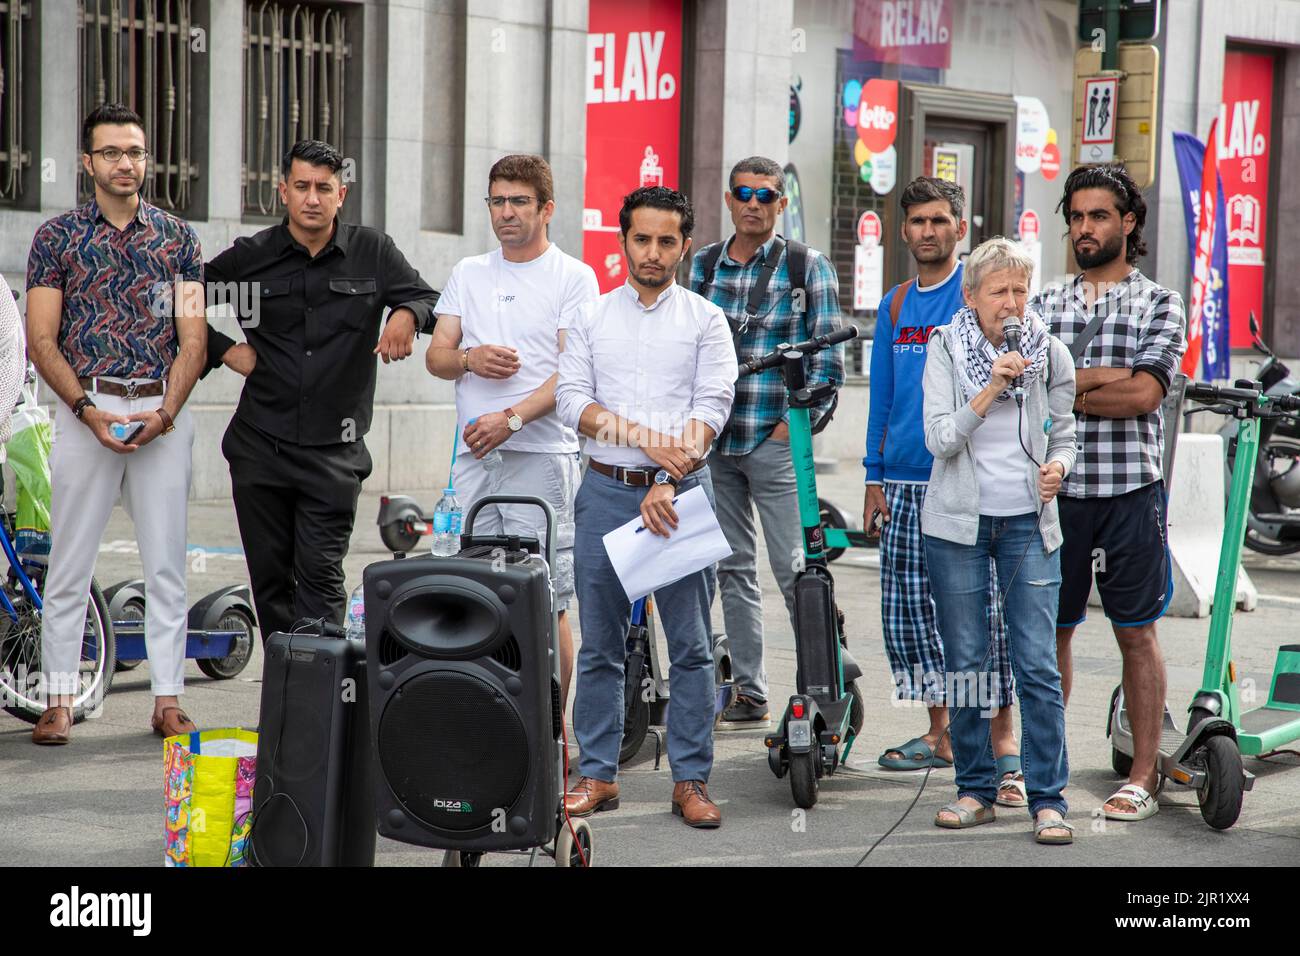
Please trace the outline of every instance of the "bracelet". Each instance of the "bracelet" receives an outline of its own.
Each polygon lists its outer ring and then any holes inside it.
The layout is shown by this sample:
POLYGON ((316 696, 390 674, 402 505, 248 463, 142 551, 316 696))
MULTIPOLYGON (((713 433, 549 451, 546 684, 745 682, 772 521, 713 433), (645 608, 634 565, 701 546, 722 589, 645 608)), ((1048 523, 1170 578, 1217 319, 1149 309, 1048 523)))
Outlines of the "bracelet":
POLYGON ((1086 415, 1086 401, 1088 392, 1084 391, 1082 394, 1081 399, 1080 413, 1086 415))
POLYGON ((88 396, 83 394, 79 399, 75 401, 71 407, 74 415, 78 420, 82 420, 84 412, 87 407, 96 407, 94 402, 88 396))
POLYGON ((471 348, 465 348, 462 353, 462 366, 464 371, 470 371, 469 356, 471 348))

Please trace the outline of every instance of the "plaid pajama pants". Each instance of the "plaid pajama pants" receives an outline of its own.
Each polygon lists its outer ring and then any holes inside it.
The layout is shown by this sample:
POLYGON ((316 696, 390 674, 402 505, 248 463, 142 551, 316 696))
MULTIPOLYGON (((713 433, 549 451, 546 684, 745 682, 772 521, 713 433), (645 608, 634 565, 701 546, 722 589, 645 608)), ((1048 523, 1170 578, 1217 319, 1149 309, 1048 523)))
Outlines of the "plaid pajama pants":
MULTIPOLYGON (((882 598, 881 605, 885 646, 895 685, 895 699, 923 700, 927 706, 941 706, 945 703, 947 682, 942 643, 935 622, 935 609, 926 565, 920 518, 927 486, 923 484, 885 482, 884 491, 891 518, 881 532, 880 549, 882 598)), ((1001 614, 995 565, 990 560, 989 577, 990 596, 988 622, 993 639, 989 671, 996 676, 996 706, 1011 706, 1013 699, 1013 679, 1006 641, 1006 628, 1001 614)))

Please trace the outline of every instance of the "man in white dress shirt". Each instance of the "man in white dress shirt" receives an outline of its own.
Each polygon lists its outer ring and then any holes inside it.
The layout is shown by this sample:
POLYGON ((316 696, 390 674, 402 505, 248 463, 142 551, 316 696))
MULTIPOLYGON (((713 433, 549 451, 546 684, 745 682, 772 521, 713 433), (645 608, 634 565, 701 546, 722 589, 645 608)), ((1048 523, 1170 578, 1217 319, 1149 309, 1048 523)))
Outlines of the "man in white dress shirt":
MULTIPOLYGON (((674 282, 675 271, 690 251, 694 215, 689 199, 674 190, 651 186, 628 194, 620 212, 620 235, 630 280, 581 310, 569 328, 556 389, 557 411, 562 422, 589 437, 590 465, 575 501, 575 572, 581 631, 573 721, 581 752, 579 784, 565 797, 569 814, 580 817, 619 806, 618 755, 623 732, 625 643, 631 607, 605 550, 602 536, 639 515, 649 532, 667 537, 677 528, 674 496, 702 484, 709 447, 727 420, 734 397, 737 363, 725 315, 716 305, 674 282)), ((668 645, 673 702, 668 716, 668 750, 674 781, 672 811, 692 827, 719 827, 721 814, 706 792, 713 759, 714 675, 706 572, 700 570, 656 591, 654 605, 668 645)), ((712 502, 711 484, 703 484, 712 502)))

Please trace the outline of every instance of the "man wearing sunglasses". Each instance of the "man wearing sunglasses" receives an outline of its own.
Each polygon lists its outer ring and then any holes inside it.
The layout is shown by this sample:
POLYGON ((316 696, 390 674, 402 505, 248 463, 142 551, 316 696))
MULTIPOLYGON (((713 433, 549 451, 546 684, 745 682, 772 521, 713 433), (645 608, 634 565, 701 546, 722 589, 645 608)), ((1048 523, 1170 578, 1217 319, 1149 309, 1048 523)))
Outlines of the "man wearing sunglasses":
MULTIPOLYGON (((796 481, 790 453, 786 392, 781 377, 774 372, 738 380, 732 416, 716 441, 711 468, 719 521, 734 554, 718 564, 717 572, 738 697, 723 715, 718 730, 760 729, 771 724, 763 657, 762 604, 757 572, 757 539, 752 510, 757 506, 772 570, 793 623, 794 564, 792 557, 801 547, 796 481)), ((738 359, 774 350, 781 342, 794 342, 829 333, 841 327, 837 276, 829 260, 818 252, 775 234, 777 221, 786 204, 783 169, 772 159, 751 156, 732 167, 725 200, 736 231, 728 240, 705 247, 694 258, 690 286, 723 309, 729 322, 738 359)), ((807 360, 808 384, 844 382, 842 350, 838 347, 821 351, 807 360)), ((833 398, 810 410, 814 431, 833 407, 833 398)))
MULTIPOLYGON (((425 358, 430 374, 456 383, 458 449, 452 482, 466 511, 487 494, 543 495, 556 514, 556 567, 552 569, 559 611, 562 701, 567 702, 573 659, 573 640, 566 609, 574 590, 574 502, 579 482, 579 448, 576 433, 557 418, 555 397, 556 379, 565 333, 580 308, 598 299, 599 289, 593 269, 549 241, 546 229, 555 209, 552 171, 544 158, 534 155, 509 155, 496 162, 489 172, 487 205, 499 249, 463 259, 453 268, 438 305, 438 322, 425 358)), ((536 505, 488 505, 475 517, 475 534, 514 534, 546 541, 546 517, 536 505)))

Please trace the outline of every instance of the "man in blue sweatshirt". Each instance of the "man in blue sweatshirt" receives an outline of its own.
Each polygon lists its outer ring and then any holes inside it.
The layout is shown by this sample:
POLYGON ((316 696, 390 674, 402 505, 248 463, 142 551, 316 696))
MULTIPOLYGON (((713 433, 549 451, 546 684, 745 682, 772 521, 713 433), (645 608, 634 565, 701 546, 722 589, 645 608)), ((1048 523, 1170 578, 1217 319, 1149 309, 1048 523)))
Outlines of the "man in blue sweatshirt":
MULTIPOLYGON (((918 277, 891 289, 880 303, 871 357, 869 421, 866 439, 864 525, 869 534, 880 534, 882 613, 885 643, 899 699, 925 701, 931 725, 925 734, 884 752, 878 760, 884 768, 899 770, 951 765, 951 744, 946 733, 948 688, 968 686, 958 677, 947 677, 926 567, 920 517, 933 460, 924 443, 922 380, 929 338, 961 308, 962 267, 955 249, 966 234, 963 190, 953 182, 921 176, 906 186, 901 195, 903 215, 902 239, 917 263, 918 277)), ((992 671, 996 676, 996 688, 978 687, 981 706, 1000 709, 992 721, 993 745, 1001 780, 998 802, 1008 806, 1026 806, 1011 715, 1012 683, 1004 627, 994 598, 992 671)), ((990 588, 997 586, 990 569, 990 588)))

